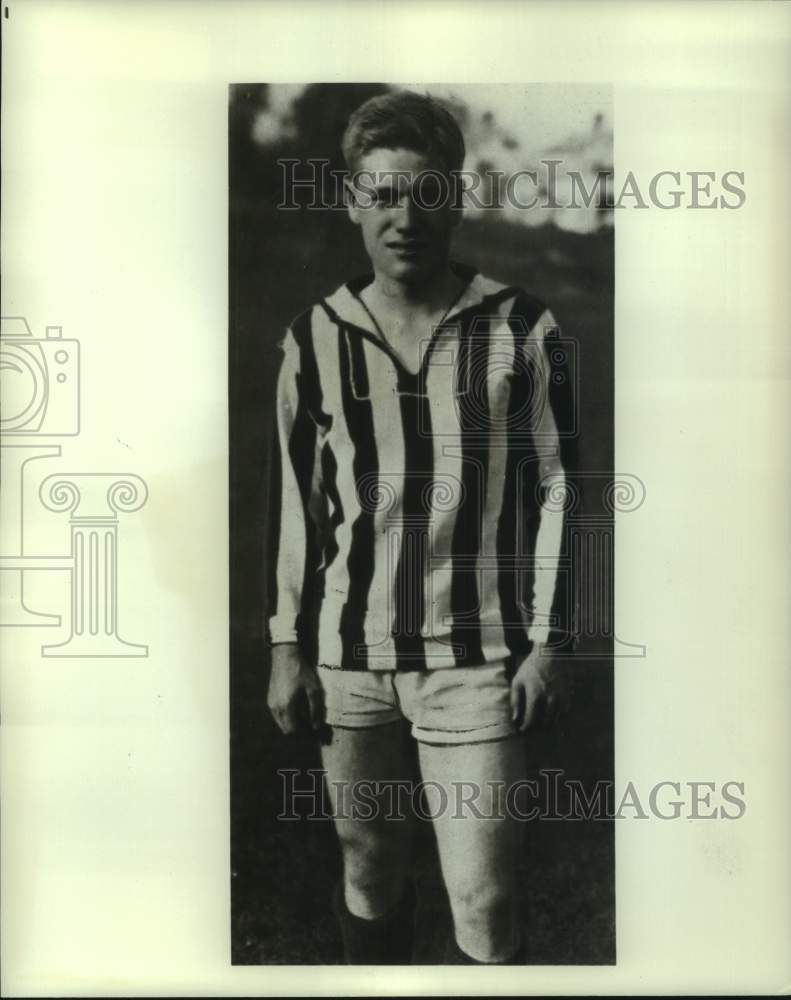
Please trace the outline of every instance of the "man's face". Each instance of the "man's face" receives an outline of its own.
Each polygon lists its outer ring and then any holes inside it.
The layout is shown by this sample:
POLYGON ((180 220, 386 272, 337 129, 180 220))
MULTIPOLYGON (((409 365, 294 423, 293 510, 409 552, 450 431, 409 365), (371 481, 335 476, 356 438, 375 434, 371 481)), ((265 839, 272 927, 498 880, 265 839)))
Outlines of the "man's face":
POLYGON ((453 191, 439 164, 425 154, 402 148, 395 149, 377 148, 362 157, 355 181, 348 187, 351 195, 349 211, 352 221, 361 227, 364 244, 376 273, 405 284, 420 283, 447 266, 452 231, 462 214, 453 208, 453 191))

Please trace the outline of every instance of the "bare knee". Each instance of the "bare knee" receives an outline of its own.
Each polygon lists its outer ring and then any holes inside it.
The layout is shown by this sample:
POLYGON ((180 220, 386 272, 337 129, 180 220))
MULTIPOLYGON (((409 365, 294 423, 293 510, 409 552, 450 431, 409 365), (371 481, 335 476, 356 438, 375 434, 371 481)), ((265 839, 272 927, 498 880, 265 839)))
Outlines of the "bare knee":
POLYGON ((474 957, 482 961, 498 961, 509 957, 515 949, 517 938, 515 897, 511 887, 492 885, 466 885, 452 894, 451 903, 457 940, 462 948, 474 957))
POLYGON ((458 914, 460 920, 471 925, 487 925, 491 923, 500 923, 504 919, 510 917, 514 902, 513 893, 507 886, 484 886, 466 886, 455 894, 454 909, 458 914))
POLYGON ((404 837, 394 831, 384 830, 379 827, 366 827, 358 823, 347 826, 339 822, 338 829, 344 864, 344 878, 346 901, 352 912, 364 917, 373 917, 385 912, 397 903, 402 893, 406 867, 406 845, 404 837))

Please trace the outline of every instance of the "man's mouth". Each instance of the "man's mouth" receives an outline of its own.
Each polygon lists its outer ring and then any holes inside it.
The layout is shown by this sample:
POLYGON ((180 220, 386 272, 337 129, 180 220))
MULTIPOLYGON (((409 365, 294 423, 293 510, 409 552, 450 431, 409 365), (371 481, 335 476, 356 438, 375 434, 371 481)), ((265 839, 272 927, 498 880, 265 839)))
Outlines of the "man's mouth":
POLYGON ((388 248, 400 253, 409 254, 418 253, 426 249, 428 245, 426 241, 414 239, 406 240, 394 241, 387 243, 388 248))

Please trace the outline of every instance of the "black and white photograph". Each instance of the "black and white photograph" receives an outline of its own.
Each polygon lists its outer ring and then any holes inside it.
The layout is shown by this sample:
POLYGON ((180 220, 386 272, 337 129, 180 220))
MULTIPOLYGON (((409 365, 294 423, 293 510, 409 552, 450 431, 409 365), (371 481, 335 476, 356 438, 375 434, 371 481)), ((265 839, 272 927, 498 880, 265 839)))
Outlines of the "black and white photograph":
POLYGON ((607 964, 615 961, 612 652, 612 515, 625 484, 613 479, 613 253, 611 94, 607 85, 232 85, 229 132, 230 280, 232 959, 239 964, 607 964))
POLYGON ((0 994, 8 997, 783 995, 791 982, 788 609, 791 599, 788 439, 791 110, 789 0, 566 0, 349 3, 344 0, 6 0, 0 6, 2 51, 0 433, 0 994))

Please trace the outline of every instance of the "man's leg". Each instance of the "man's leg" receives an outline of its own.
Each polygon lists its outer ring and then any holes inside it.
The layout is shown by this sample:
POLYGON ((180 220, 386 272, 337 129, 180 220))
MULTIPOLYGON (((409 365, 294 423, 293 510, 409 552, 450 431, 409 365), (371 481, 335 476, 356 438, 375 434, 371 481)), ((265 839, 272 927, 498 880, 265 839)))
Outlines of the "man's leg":
POLYGON ((403 797, 402 819, 392 818, 399 813, 399 798, 394 790, 373 797, 369 789, 366 797, 377 799, 373 818, 365 819, 350 815, 355 798, 351 790, 357 781, 384 783, 409 779, 408 734, 402 721, 358 729, 333 726, 331 743, 322 747, 322 756, 343 857, 344 880, 335 901, 343 932, 347 961, 354 963, 402 963, 410 961, 414 924, 414 889, 408 879, 411 828, 408 796, 403 797))
POLYGON ((513 959, 521 944, 518 916, 518 888, 514 881, 521 840, 521 826, 518 820, 505 814, 505 788, 522 776, 524 747, 520 739, 512 737, 489 742, 441 746, 419 743, 420 762, 423 780, 439 783, 447 792, 448 808, 441 812, 435 807, 439 797, 431 795, 432 787, 427 788, 436 833, 442 870, 451 905, 457 944, 464 954, 479 962, 506 962, 513 959), (464 782, 464 796, 471 799, 475 796, 474 807, 485 816, 498 813, 502 818, 479 818, 470 805, 456 811, 461 786, 464 782), (499 781, 505 785, 499 796, 492 791, 490 783, 499 781))

